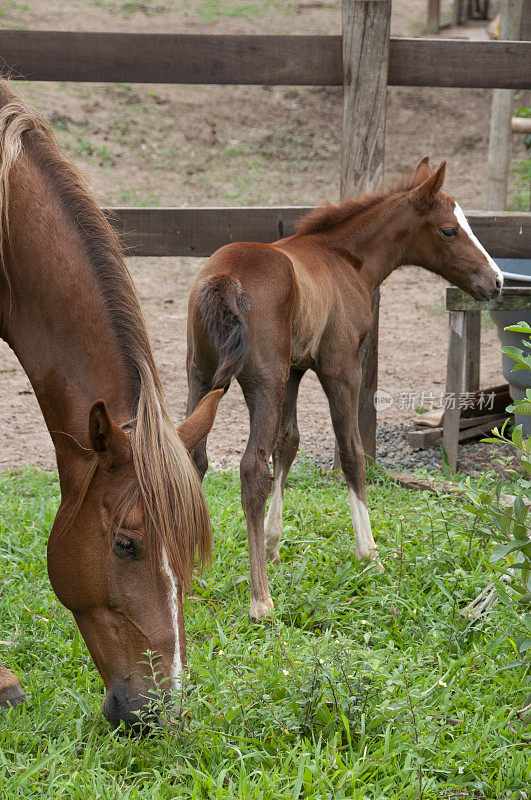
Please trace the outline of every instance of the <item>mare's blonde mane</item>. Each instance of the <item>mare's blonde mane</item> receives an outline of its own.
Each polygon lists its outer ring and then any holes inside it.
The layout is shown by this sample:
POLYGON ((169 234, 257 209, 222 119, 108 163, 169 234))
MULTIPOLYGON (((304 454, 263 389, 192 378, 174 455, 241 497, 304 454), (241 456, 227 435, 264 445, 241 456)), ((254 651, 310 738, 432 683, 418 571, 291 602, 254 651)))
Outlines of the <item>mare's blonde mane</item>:
POLYGON ((80 237, 112 322, 127 369, 136 406, 134 420, 128 426, 139 493, 143 503, 152 554, 160 559, 163 548, 181 586, 188 584, 197 548, 202 560, 210 556, 211 536, 208 510, 196 471, 167 413, 161 385, 147 336, 145 323, 117 236, 89 192, 81 175, 60 153, 49 125, 37 112, 11 92, 5 81, 0 81, 0 264, 9 284, 10 231, 9 208, 10 174, 22 152, 47 177, 56 191, 57 198, 80 237))

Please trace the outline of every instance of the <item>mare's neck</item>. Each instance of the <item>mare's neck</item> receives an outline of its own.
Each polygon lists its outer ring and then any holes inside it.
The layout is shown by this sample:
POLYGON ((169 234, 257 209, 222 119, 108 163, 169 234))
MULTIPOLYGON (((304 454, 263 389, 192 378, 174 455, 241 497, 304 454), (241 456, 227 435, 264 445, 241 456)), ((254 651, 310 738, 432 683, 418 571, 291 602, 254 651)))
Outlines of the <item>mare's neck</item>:
POLYGON ((83 447, 88 447, 88 416, 91 405, 100 398, 105 401, 113 418, 121 424, 132 416, 133 397, 124 361, 111 320, 80 237, 57 198, 55 189, 39 169, 24 155, 13 168, 10 179, 9 223, 10 227, 10 253, 7 266, 11 287, 10 293, 4 281, 0 284, 0 331, 19 359, 33 387, 56 449, 59 471, 71 461, 73 438, 83 447))
POLYGON ((349 260, 371 293, 398 267, 412 262, 406 243, 411 232, 407 224, 408 210, 401 198, 390 196, 374 207, 360 213, 338 225, 333 234, 328 234, 326 238, 329 248, 338 252, 349 260))

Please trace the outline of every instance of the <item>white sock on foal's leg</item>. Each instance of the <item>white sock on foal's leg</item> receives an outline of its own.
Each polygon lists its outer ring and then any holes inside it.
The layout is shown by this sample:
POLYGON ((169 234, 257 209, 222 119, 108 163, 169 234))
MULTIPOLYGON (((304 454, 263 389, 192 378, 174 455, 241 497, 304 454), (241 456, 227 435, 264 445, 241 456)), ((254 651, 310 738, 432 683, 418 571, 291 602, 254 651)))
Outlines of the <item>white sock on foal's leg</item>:
POLYGON ((281 485, 282 485, 282 469, 274 478, 273 489, 269 509, 265 519, 265 541, 267 557, 275 563, 280 564, 279 545, 282 534, 282 517, 283 501, 281 485))
POLYGON ((354 489, 349 487, 348 492, 351 510, 352 523, 355 537, 355 548, 357 558, 362 559, 367 558, 374 560, 378 558, 378 554, 372 532, 371 525, 366 505, 363 501, 359 499, 354 489))

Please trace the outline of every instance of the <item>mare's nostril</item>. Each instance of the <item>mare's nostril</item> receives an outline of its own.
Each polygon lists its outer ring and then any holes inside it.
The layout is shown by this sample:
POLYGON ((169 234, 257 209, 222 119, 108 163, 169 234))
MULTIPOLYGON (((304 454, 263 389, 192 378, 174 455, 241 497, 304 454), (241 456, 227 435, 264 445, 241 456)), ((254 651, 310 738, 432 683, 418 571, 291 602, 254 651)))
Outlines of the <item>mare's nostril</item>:
POLYGON ((503 279, 501 276, 497 276, 496 279, 496 284, 498 291, 501 291, 503 286, 503 279))
POLYGON ((103 713, 108 722, 117 729, 122 722, 137 734, 144 735, 155 725, 163 726, 166 724, 164 718, 159 715, 157 707, 158 701, 157 696, 149 691, 144 695, 133 698, 119 685, 109 691, 103 704, 103 713))

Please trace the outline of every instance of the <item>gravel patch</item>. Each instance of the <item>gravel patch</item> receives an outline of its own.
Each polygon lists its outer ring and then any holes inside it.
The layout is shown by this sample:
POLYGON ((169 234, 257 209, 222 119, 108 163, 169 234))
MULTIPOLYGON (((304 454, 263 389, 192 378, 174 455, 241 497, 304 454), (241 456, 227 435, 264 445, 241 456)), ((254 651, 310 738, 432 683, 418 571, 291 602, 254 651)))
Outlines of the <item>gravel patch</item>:
MULTIPOLYGON (((424 450, 414 450, 407 441, 407 433, 414 428, 408 425, 396 425, 380 424, 377 429, 377 464, 387 470, 407 471, 411 472, 420 469, 443 470, 442 448, 439 442, 424 450)), ((459 471, 469 474, 480 473, 488 470, 494 470, 501 473, 506 465, 497 463, 496 458, 513 456, 509 446, 495 446, 483 443, 478 439, 459 444, 459 471)), ((317 429, 312 433, 306 434, 298 455, 294 463, 309 461, 315 466, 327 470, 332 470, 334 459, 334 442, 328 430, 317 429)), ((236 466, 237 462, 232 454, 225 458, 210 459, 210 466, 215 469, 225 469, 236 466)))
MULTIPOLYGON (((377 431, 377 463, 386 469, 413 471, 421 468, 435 470, 443 468, 443 456, 441 444, 437 443, 424 450, 414 450, 407 441, 407 433, 414 428, 404 425, 379 425, 377 431)), ((510 446, 504 445, 493 445, 482 442, 480 438, 459 444, 459 471, 469 474, 475 474, 491 470, 501 473, 506 469, 506 463, 498 464, 498 459, 505 459, 514 456, 510 446)))

